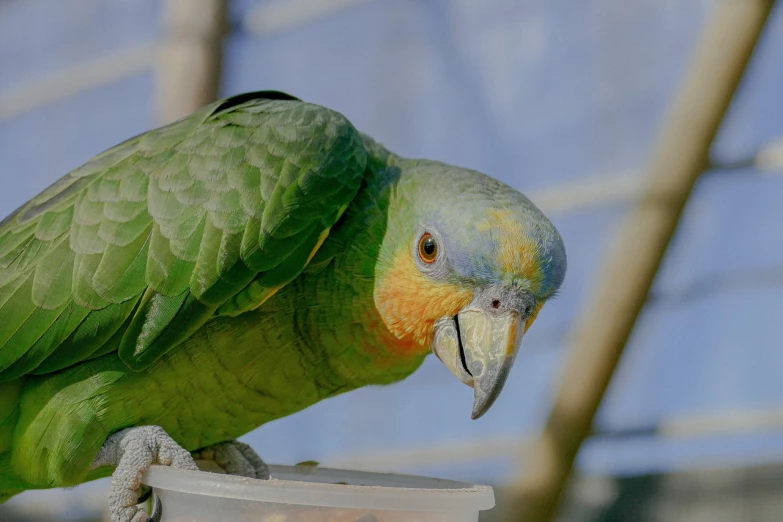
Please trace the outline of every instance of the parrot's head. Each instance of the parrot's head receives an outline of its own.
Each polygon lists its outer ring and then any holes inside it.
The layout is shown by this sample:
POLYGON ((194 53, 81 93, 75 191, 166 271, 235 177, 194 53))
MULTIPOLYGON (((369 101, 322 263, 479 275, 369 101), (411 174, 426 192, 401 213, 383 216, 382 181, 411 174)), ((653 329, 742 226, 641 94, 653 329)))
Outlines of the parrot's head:
POLYGON ((554 296, 562 284, 566 270, 566 255, 563 241, 553 224, 524 196, 512 188, 480 173, 435 162, 418 160, 402 163, 390 198, 384 238, 376 271, 375 304, 386 326, 399 341, 400 350, 432 350, 457 378, 474 389, 473 419, 478 418, 488 410, 500 394, 520 347, 523 336, 533 323, 545 302, 554 296))

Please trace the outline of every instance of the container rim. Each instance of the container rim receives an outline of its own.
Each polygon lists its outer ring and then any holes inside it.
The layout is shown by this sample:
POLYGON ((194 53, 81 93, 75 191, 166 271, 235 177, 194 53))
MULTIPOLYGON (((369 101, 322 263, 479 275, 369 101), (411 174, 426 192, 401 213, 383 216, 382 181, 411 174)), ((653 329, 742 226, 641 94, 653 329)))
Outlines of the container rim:
POLYGON ((490 486, 420 476, 345 470, 307 466, 270 466, 271 480, 262 480, 205 471, 192 471, 154 465, 143 474, 142 483, 157 489, 197 495, 265 502, 324 507, 370 509, 393 511, 432 511, 439 512, 480 511, 490 509, 495 505, 494 491, 490 486), (349 481, 359 482, 363 485, 352 485, 349 481), (349 484, 337 484, 332 482, 349 482, 349 484))

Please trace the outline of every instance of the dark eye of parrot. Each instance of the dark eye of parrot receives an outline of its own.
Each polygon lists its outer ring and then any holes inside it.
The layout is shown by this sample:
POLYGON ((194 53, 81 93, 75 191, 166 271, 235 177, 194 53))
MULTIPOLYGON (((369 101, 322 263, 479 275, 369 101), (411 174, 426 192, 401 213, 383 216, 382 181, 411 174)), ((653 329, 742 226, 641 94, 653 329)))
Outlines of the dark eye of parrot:
POLYGON ((428 233, 424 233, 419 242, 419 255, 422 261, 429 264, 435 261, 437 257, 438 251, 437 243, 432 235, 428 233))

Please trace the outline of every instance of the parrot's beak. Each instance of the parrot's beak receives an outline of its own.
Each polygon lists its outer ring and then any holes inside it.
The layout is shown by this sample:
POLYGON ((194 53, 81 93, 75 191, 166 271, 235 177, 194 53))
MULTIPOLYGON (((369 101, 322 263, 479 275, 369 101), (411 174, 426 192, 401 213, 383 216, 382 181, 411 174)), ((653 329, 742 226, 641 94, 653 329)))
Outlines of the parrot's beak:
POLYGON ((444 318, 436 324, 433 351, 444 364, 464 383, 474 388, 474 403, 471 418, 476 419, 486 413, 500 394, 516 357, 525 329, 521 315, 518 311, 511 310, 500 313, 491 312, 475 307, 469 307, 459 312, 456 318, 444 318))

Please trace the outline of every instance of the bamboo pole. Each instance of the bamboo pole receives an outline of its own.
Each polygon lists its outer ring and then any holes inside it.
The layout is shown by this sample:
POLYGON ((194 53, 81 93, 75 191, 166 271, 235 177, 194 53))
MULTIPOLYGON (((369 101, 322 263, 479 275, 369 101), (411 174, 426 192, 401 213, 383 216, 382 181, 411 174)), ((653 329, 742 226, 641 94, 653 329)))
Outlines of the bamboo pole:
POLYGON ((228 28, 228 0, 166 0, 164 4, 164 37, 156 65, 156 114, 160 124, 169 123, 187 115, 213 101, 219 96, 222 72, 223 40, 228 28))
POLYGON ((504 517, 508 521, 533 522, 550 522, 556 514, 559 502, 570 475, 574 460, 584 439, 589 436, 595 414, 630 335, 647 298, 657 272, 694 185, 707 163, 710 148, 761 33, 774 0, 725 0, 718 5, 701 38, 690 63, 689 71, 665 121, 648 167, 647 185, 641 200, 619 233, 598 285, 575 330, 570 354, 550 416, 541 434, 525 454, 523 475, 512 491, 504 517))

